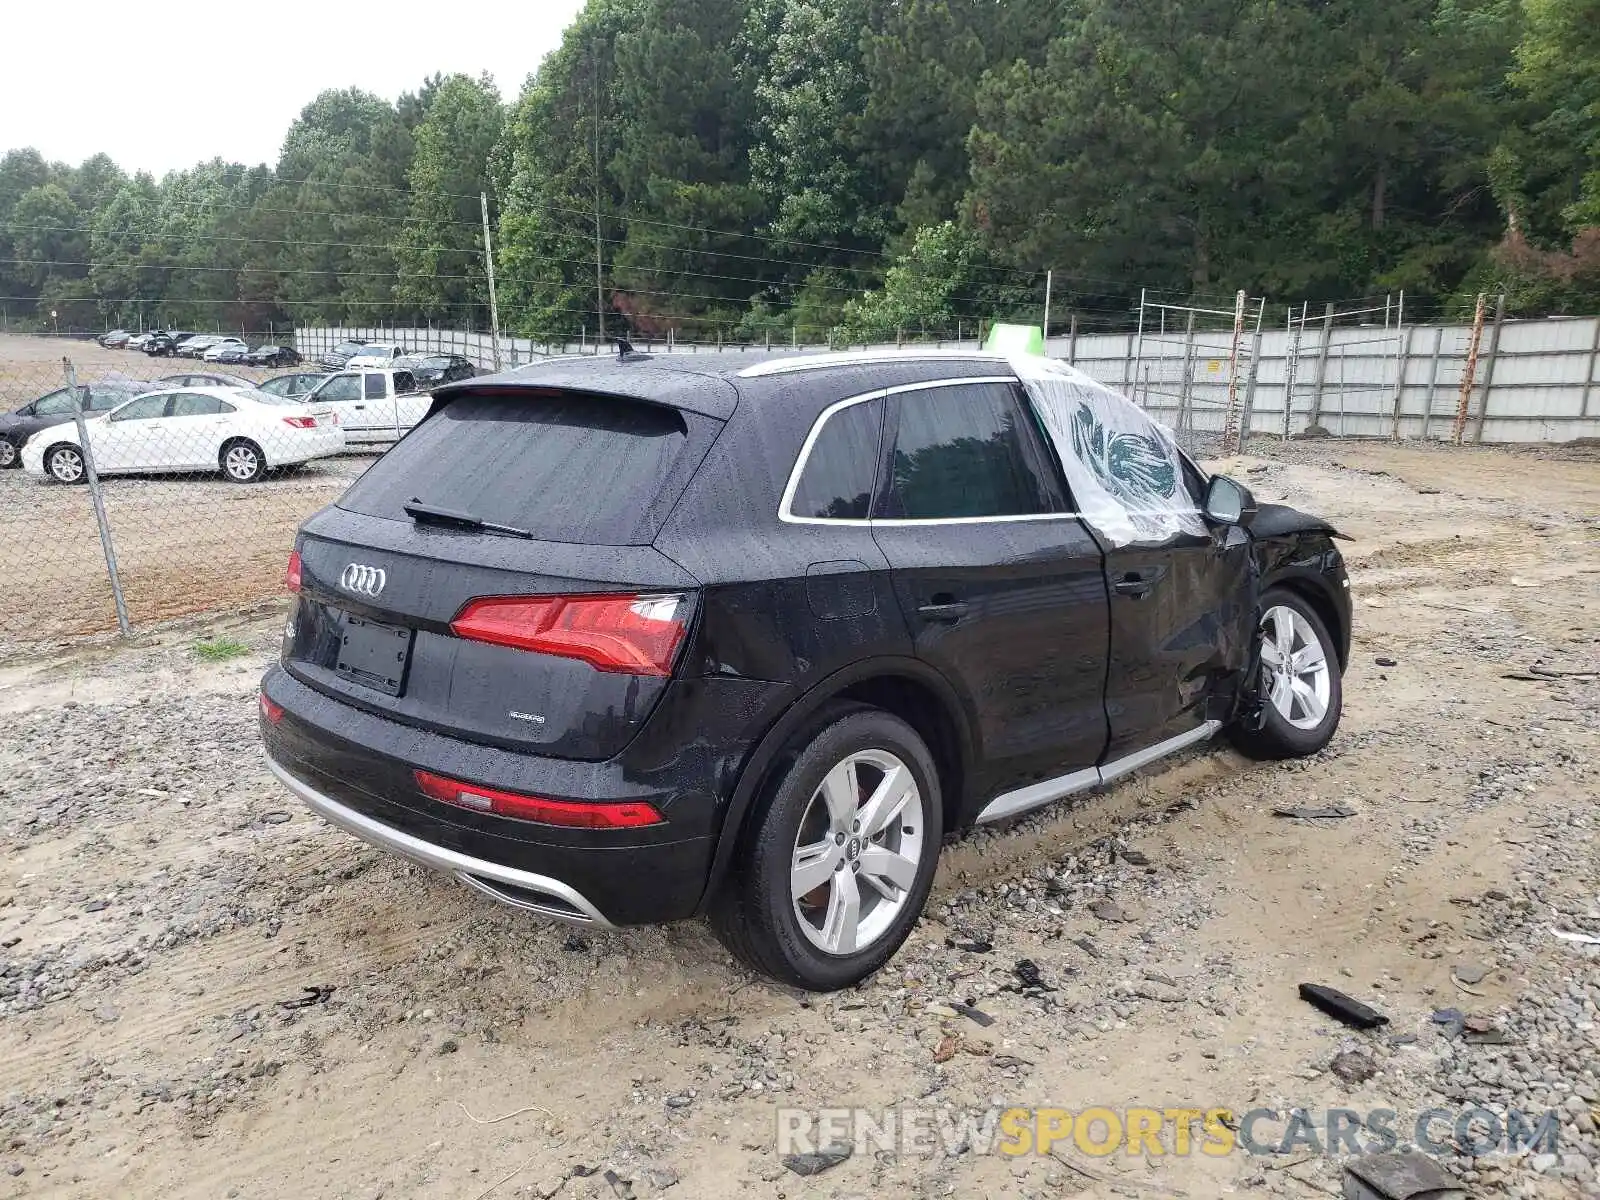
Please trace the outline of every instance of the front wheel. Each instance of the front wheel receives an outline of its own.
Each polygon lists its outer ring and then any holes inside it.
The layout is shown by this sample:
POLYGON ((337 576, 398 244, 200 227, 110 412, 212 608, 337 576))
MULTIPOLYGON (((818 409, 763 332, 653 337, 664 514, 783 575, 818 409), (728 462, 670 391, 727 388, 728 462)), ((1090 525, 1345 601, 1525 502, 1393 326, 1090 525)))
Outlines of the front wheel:
POLYGON ((227 479, 239 483, 249 483, 259 481, 266 472, 266 462, 263 451, 254 443, 243 438, 228 443, 223 447, 220 457, 220 466, 227 479))
POLYGON ((16 444, 6 438, 0 438, 0 469, 10 469, 20 466, 20 457, 16 444))
POLYGON ((61 484, 76 484, 86 481, 86 469, 83 456, 78 447, 69 445, 58 445, 50 449, 44 457, 45 467, 49 474, 61 484))
POLYGON ((748 966, 780 981, 820 992, 851 986, 881 967, 904 942, 922 911, 933 880, 942 836, 942 805, 936 768, 926 745, 910 726, 886 711, 842 705, 824 715, 813 736, 793 748, 793 755, 745 837, 738 867, 711 908, 712 925, 720 940, 748 966))
POLYGON ((1337 730, 1342 710, 1342 680, 1335 644, 1317 612, 1297 593, 1276 587, 1265 592, 1259 632, 1260 728, 1241 723, 1230 728, 1230 737, 1239 749, 1254 759, 1275 759, 1309 756, 1324 748, 1337 730))

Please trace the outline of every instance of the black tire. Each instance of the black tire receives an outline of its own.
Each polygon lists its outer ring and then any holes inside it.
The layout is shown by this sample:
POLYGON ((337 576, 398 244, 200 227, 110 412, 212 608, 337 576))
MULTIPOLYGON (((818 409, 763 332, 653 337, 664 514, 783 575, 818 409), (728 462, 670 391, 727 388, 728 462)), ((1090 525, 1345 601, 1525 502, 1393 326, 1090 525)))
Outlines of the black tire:
MULTIPOLYGON (((1257 683, 1261 689, 1259 726, 1247 716, 1229 727, 1228 734, 1234 745, 1248 757, 1264 760, 1304 757, 1317 753, 1327 745, 1337 730, 1342 710, 1342 686, 1340 665, 1335 641, 1314 608, 1296 592, 1285 588, 1270 588, 1262 597, 1262 627, 1259 632, 1261 660, 1257 683), (1296 619, 1293 645, 1297 654, 1310 643, 1301 639, 1307 634, 1317 641, 1325 663, 1326 703, 1319 720, 1312 721, 1312 712, 1301 699, 1291 701, 1292 716, 1285 713, 1274 699, 1275 666, 1276 650, 1268 643, 1278 629, 1272 615, 1279 610, 1290 610, 1296 619)), ((1307 684, 1309 690, 1316 691, 1315 684, 1307 684)))
MULTIPOLYGON (((710 923, 719 940, 746 965, 778 981, 814 991, 832 991, 855 984, 883 966, 906 939, 923 910, 934 877, 943 830, 942 800, 936 766, 923 740, 908 724, 887 712, 855 704, 830 705, 794 740, 742 832, 735 867, 709 908, 710 923), (801 903, 791 892, 791 877, 803 820, 813 820, 823 780, 838 766, 861 753, 892 756, 908 769, 920 799, 920 822, 910 819, 912 807, 880 836, 920 835, 914 880, 902 890, 899 910, 885 909, 886 926, 863 948, 847 954, 828 953, 802 930, 801 903)), ((835 869, 859 871, 861 851, 885 848, 877 839, 850 836, 839 845, 849 861, 835 869)), ((885 901, 857 876, 849 885, 874 906, 885 901)))
POLYGON ((50 447, 45 453, 42 460, 46 472, 58 482, 70 485, 87 483, 87 473, 82 453, 77 445, 62 443, 50 447))
POLYGON ((0 470, 19 468, 21 464, 20 451, 16 444, 7 438, 0 438, 0 470))
POLYGON ((232 482, 243 484, 258 482, 265 476, 268 466, 265 454, 257 444, 246 438, 233 438, 222 445, 217 461, 224 477, 232 482))

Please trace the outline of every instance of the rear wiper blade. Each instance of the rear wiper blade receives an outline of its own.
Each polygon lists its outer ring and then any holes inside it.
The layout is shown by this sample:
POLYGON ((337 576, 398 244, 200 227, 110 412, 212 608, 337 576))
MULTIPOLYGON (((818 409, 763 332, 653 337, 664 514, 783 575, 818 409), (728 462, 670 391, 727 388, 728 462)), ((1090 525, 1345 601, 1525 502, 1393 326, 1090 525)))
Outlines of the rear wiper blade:
POLYGON ((401 507, 417 523, 431 524, 471 531, 484 532, 533 540, 536 536, 530 531, 517 527, 485 521, 473 514, 426 503, 415 498, 401 507))

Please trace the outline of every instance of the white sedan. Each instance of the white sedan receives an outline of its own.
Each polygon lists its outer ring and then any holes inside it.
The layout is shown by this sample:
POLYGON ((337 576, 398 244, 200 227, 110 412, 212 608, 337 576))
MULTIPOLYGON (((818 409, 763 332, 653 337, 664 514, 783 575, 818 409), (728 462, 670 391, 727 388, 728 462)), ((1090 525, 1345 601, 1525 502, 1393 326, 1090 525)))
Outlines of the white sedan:
MULTIPOLYGON (((332 410, 248 388, 193 387, 148 393, 84 421, 96 473, 219 472, 228 480, 244 483, 260 480, 268 469, 341 453, 345 447, 345 434, 332 410)), ((49 427, 31 436, 21 452, 26 471, 65 483, 83 482, 87 472, 74 421, 49 427)))

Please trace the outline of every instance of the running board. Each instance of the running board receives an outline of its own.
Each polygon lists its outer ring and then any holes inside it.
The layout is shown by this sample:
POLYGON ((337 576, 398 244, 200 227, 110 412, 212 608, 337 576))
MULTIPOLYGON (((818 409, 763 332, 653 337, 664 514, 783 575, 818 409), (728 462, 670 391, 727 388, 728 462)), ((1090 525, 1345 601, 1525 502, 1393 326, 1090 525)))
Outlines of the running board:
POLYGON ((1084 769, 1001 794, 988 803, 980 813, 976 823, 984 824, 1015 817, 1071 795, 1107 785, 1183 749, 1208 740, 1222 728, 1222 721, 1210 720, 1191 730, 1098 767, 1084 769))

